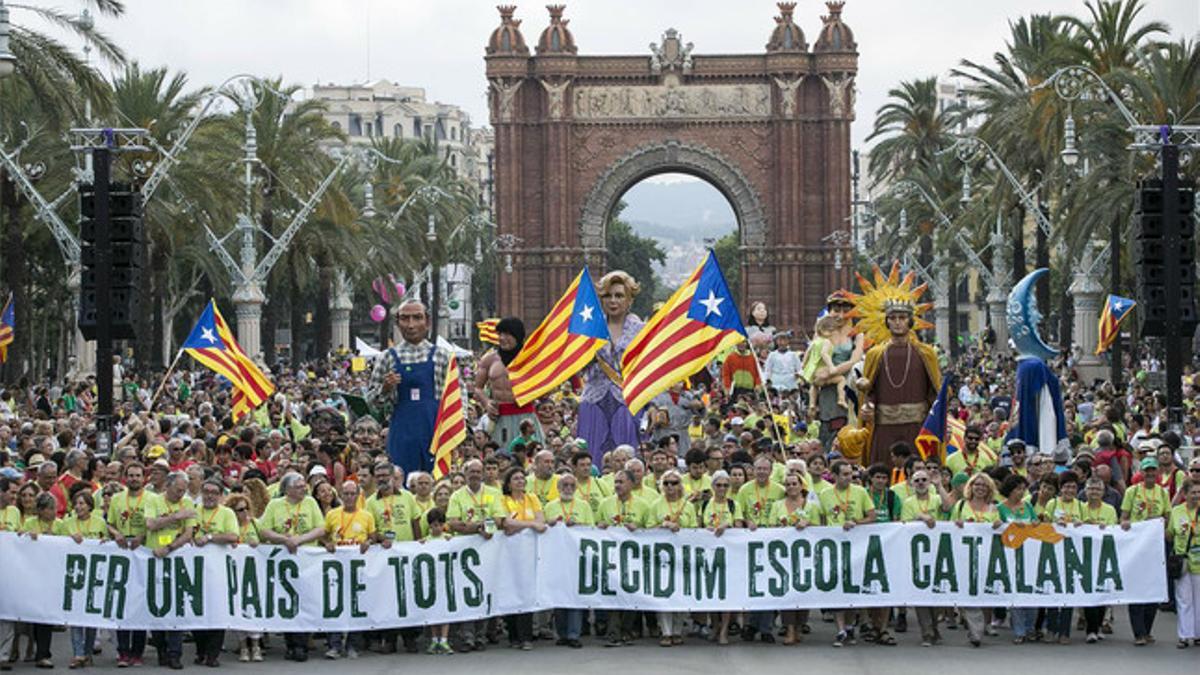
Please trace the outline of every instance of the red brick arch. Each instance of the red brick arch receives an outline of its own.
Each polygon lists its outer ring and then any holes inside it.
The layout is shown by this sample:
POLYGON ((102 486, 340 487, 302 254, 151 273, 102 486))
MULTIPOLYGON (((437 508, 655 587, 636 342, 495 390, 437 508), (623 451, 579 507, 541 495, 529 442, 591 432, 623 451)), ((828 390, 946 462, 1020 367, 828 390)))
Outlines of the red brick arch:
POLYGON ((605 226, 614 204, 627 189, 647 176, 670 171, 688 173, 708 181, 728 198, 737 216, 743 256, 741 306, 760 299, 768 303, 777 326, 807 328, 829 292, 848 283, 850 268, 834 269, 836 246, 829 234, 850 227, 850 125, 854 112, 853 82, 858 60, 852 34, 840 21, 841 4, 833 2, 812 52, 791 17, 792 5, 783 3, 766 53, 735 55, 700 55, 672 29, 643 56, 579 56, 561 7, 551 7, 551 21, 532 55, 525 45, 513 7, 501 7, 502 23, 492 37, 485 59, 491 94, 491 120, 495 130, 495 210, 500 233, 520 240, 513 252, 513 272, 500 275, 500 311, 536 323, 586 261, 597 277, 605 268, 605 226))

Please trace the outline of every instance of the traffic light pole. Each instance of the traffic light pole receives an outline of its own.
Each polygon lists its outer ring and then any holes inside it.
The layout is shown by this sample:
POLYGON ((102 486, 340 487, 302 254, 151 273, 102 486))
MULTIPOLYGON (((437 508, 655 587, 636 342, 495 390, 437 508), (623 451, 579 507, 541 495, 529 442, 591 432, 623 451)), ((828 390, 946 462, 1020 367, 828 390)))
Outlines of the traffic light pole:
POLYGON ((1183 340, 1180 284, 1182 277, 1181 262, 1179 253, 1181 249, 1181 228, 1179 182, 1179 148, 1176 144, 1164 143, 1161 147, 1161 157, 1163 194, 1163 222, 1165 245, 1165 297, 1167 310, 1165 325, 1166 377, 1168 425, 1172 427, 1182 424, 1182 388, 1183 354, 1185 347, 1183 340))
POLYGON ((96 416, 97 442, 96 451, 98 455, 106 456, 110 453, 112 444, 113 384, 113 355, 111 292, 112 253, 110 230, 111 221, 109 200, 111 171, 111 151, 107 148, 93 148, 93 168, 95 240, 96 286, 96 331, 97 349, 96 370, 98 397, 98 412, 96 416))

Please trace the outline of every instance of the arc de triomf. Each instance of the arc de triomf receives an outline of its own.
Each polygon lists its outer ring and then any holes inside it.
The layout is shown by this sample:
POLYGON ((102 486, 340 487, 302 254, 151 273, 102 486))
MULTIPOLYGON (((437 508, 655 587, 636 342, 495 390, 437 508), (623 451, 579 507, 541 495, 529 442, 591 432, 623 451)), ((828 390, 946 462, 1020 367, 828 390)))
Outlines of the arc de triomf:
POLYGON ((644 178, 666 172, 688 173, 709 182, 726 196, 737 215, 742 252, 742 312, 750 300, 764 300, 771 309, 775 326, 808 327, 831 290, 848 284, 850 264, 834 269, 839 246, 845 258, 850 222, 850 124, 854 117, 854 84, 858 53, 851 29, 842 22, 842 2, 827 2, 828 13, 811 48, 793 17, 795 3, 782 1, 764 54, 701 55, 673 28, 641 55, 580 56, 561 5, 549 5, 550 25, 542 32, 532 55, 523 37, 515 6, 500 6, 501 25, 490 35, 485 58, 495 139, 494 171, 496 219, 500 234, 517 236, 512 273, 500 275, 499 310, 536 324, 586 261, 597 278, 605 269, 605 226, 612 208, 627 189, 644 178))

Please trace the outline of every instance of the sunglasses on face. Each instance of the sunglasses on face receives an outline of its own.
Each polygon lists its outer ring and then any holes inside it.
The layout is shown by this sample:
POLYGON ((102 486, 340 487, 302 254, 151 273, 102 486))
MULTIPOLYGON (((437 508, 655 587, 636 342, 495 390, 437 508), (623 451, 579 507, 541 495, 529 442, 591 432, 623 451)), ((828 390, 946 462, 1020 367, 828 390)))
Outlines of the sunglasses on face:
POLYGON ((246 507, 240 507, 233 510, 237 513, 247 512, 250 510, 246 507))
POLYGON ((916 478, 911 480, 911 482, 915 484, 920 484, 927 483, 929 479, 925 478, 916 478))
POLYGON ((663 484, 665 486, 677 486, 681 484, 680 481, 664 481, 663 484))

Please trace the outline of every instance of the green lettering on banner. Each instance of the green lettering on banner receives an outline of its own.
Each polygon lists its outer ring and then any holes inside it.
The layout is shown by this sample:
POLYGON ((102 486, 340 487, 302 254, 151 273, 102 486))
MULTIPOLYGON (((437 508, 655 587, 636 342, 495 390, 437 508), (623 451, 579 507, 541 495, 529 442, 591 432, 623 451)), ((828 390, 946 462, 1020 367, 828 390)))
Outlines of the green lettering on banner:
POLYGON ((457 552, 450 551, 439 554, 438 559, 443 563, 443 572, 445 579, 445 589, 447 600, 447 611, 452 613, 457 611, 457 594, 455 584, 455 563, 457 559, 457 552))
POLYGON ((366 585, 361 580, 361 575, 365 565, 366 561, 362 559, 354 559, 350 561, 350 592, 351 616, 355 618, 362 618, 366 617, 366 612, 360 610, 360 605, 359 601, 361 593, 366 590, 366 585))
MULTIPOLYGON (((264 614, 261 590, 258 577, 258 566, 256 557, 251 556, 244 559, 240 590, 241 614, 246 618, 264 618, 264 614)), ((268 604, 269 611, 274 611, 268 604)))
POLYGON ((952 539, 949 533, 939 535, 934 567, 934 572, 932 584, 934 592, 947 593, 957 593, 959 587, 955 563, 952 539))
POLYGON ((393 573, 395 584, 397 615, 400 618, 407 618, 407 587, 405 579, 405 572, 408 562, 408 558, 404 557, 392 557, 388 559, 388 563, 393 569, 393 573))
POLYGON ((227 613, 231 616, 237 615, 237 607, 236 603, 238 586, 238 571, 236 563, 232 557, 226 554, 225 559, 227 590, 227 613))
POLYGON ((1101 546, 1095 588, 1107 592, 1118 592, 1123 590, 1123 585, 1115 541, 1112 535, 1106 533, 1101 540, 1101 546))
POLYGON ((322 595, 323 599, 322 610, 323 619, 334 619, 340 617, 343 611, 343 570, 340 560, 325 560, 322 565, 322 595))
POLYGON ((755 541, 750 541, 747 547, 747 559, 749 564, 748 577, 748 593, 750 598, 762 597, 763 593, 757 588, 757 576, 764 570, 764 566, 759 562, 759 556, 764 546, 763 542, 755 541))
MULTIPOLYGON (((281 597, 278 601, 278 615, 285 619, 292 619, 296 617, 299 611, 299 595, 293 583, 299 576, 300 572, 298 563, 293 559, 283 559, 278 562, 277 569, 277 576, 279 584, 283 592, 281 597)), ((273 591, 273 584, 269 584, 268 588, 273 591)))
POLYGON ((640 583, 637 577, 636 563, 635 559, 639 551, 639 547, 636 541, 628 540, 620 543, 619 550, 620 561, 619 572, 619 583, 622 591, 627 594, 637 594, 640 583))
POLYGON ((430 555, 422 553, 415 557, 413 565, 414 600, 418 608, 429 609, 435 605, 437 600, 435 559, 430 555))
POLYGON ((178 618, 186 615, 185 604, 189 604, 192 616, 200 617, 204 615, 204 556, 195 556, 185 559, 185 555, 174 557, 175 565, 174 575, 175 579, 175 613, 178 618), (191 572, 188 568, 188 559, 191 563, 191 572))
POLYGON ((651 565, 657 561, 651 552, 652 548, 649 544, 640 546, 641 566, 641 593, 647 596, 652 595, 652 585, 653 583, 651 565))
POLYGON ((968 594, 973 597, 979 594, 978 582, 980 557, 979 550, 982 542, 982 538, 977 536, 971 536, 962 538, 968 547, 968 594))
POLYGON ((597 556, 601 546, 594 540, 585 538, 579 541, 578 568, 578 595, 595 595, 599 590, 599 568, 597 556))
POLYGON ((601 593, 603 595, 616 596, 616 591, 610 585, 610 572, 617 570, 613 554, 618 542, 614 540, 607 540, 601 541, 601 565, 600 569, 601 593))
POLYGON ((864 567, 862 586, 873 594, 885 594, 890 592, 886 563, 882 550, 882 544, 879 535, 870 535, 868 541, 866 559, 864 567))
POLYGON ((655 543, 653 557, 654 563, 653 586, 652 592, 654 597, 664 599, 669 598, 674 594, 676 579, 676 562, 675 547, 668 543, 655 543), (664 555, 666 559, 665 565, 663 561, 664 555))
POLYGON ((783 597, 788 592, 788 581, 789 573, 785 563, 788 556, 788 548, 786 542, 779 540, 772 540, 767 545, 768 561, 774 574, 768 579, 767 590, 774 597, 783 597))
POLYGON ((840 560, 841 564, 842 590, 846 593, 860 593, 861 587, 856 584, 853 577, 852 562, 852 541, 843 541, 841 544, 841 551, 840 560))
POLYGON ((931 549, 931 543, 928 536, 924 534, 915 534, 910 541, 910 550, 912 573, 912 580, 914 587, 921 590, 928 589, 932 582, 930 567, 926 564, 922 564, 922 556, 927 555, 931 549))
POLYGON ((480 565, 480 554, 475 548, 468 548, 463 550, 460 556, 461 568, 464 576, 468 582, 464 588, 464 601, 468 607, 474 608, 478 607, 483 603, 484 591, 482 580, 475 572, 474 567, 480 565))
POLYGON ((683 545, 682 567, 683 587, 683 597, 692 597, 692 558, 691 547, 688 545, 683 545))
POLYGON ((1092 541, 1089 537, 1082 540, 1082 555, 1071 537, 1064 539, 1064 556, 1066 593, 1071 594, 1075 593, 1076 579, 1078 578, 1081 589, 1084 593, 1091 593, 1093 588, 1092 577, 1092 541))
POLYGON ((1062 585, 1055 546, 1049 543, 1041 542, 1038 564, 1037 588, 1044 593, 1052 592, 1058 594, 1062 593, 1062 585))
POLYGON ((87 582, 87 556, 80 554, 67 554, 66 559, 66 571, 64 575, 63 601, 62 606, 63 611, 72 611, 73 603, 73 595, 75 591, 83 590, 87 582))
POLYGON ((127 596, 127 586, 130 568, 130 559, 124 555, 110 556, 106 584, 104 612, 105 618, 121 620, 125 618, 125 611, 127 596))
POLYGON ((696 588, 697 600, 708 599, 725 600, 727 591, 726 582, 726 553, 723 546, 712 550, 712 565, 707 564, 706 548, 695 547, 695 556, 696 588))
POLYGON ((148 610, 153 617, 158 618, 165 617, 171 608, 171 594, 172 590, 171 573, 171 560, 153 557, 148 560, 147 595, 148 610))
POLYGON ((837 562, 837 543, 829 539, 822 539, 816 544, 815 559, 816 587, 820 591, 826 592, 834 590, 837 586, 838 567, 837 562))
POLYGON ((998 595, 1011 593, 1012 586, 1007 561, 1006 548, 1003 544, 1000 535, 996 534, 992 537, 985 579, 985 592, 998 595))
POLYGON ((1014 570, 1014 575, 1016 583, 1016 592, 1019 594, 1030 594, 1034 592, 1034 587, 1030 584, 1026 574, 1026 548, 1023 546, 1015 549, 1014 570))
POLYGON ((85 611, 90 614, 101 614, 103 609, 95 604, 95 592, 105 584, 101 578, 101 573, 100 568, 106 560, 108 556, 101 554, 91 554, 89 558, 88 581, 85 598, 85 611))
POLYGON ((812 567, 811 563, 812 549, 811 543, 806 539, 797 539, 792 542, 791 551, 792 588, 796 591, 802 593, 808 592, 812 585, 812 567))

